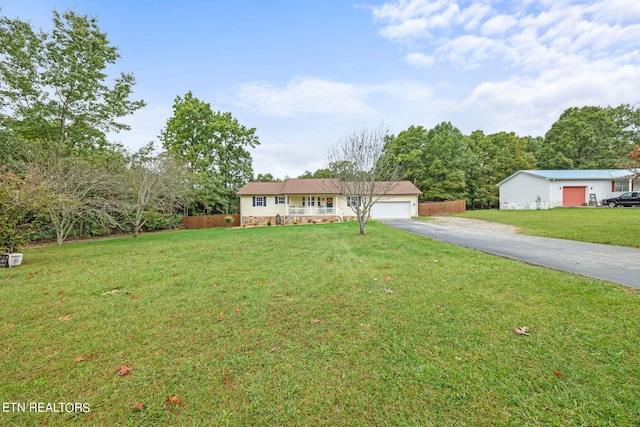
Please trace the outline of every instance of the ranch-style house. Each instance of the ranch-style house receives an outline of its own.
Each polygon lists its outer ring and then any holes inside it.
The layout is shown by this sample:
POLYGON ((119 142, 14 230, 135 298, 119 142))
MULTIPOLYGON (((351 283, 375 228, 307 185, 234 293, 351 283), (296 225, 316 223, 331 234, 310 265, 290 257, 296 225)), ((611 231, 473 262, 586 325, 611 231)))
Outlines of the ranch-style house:
MULTIPOLYGON (((333 179, 289 179, 283 182, 248 182, 237 193, 240 197, 241 225, 246 226, 250 225, 285 224, 342 221, 356 216, 351 206, 361 202, 362 197, 347 197, 339 192, 338 180, 333 179)), ((418 216, 418 196, 423 193, 409 181, 397 181, 388 186, 380 183, 379 199, 372 207, 370 215, 372 219, 404 218, 408 219, 418 216)))

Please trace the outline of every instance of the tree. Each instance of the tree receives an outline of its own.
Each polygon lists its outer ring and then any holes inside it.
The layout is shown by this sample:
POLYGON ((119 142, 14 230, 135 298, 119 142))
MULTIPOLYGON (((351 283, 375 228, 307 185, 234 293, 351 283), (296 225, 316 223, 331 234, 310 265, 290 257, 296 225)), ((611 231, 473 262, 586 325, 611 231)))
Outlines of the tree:
POLYGON ((123 174, 122 190, 123 194, 120 201, 119 208, 120 215, 124 218, 124 222, 133 228, 134 237, 139 235, 141 228, 147 223, 149 211, 156 211, 170 213, 188 201, 188 194, 186 170, 177 160, 165 154, 154 154, 153 143, 150 143, 129 157, 129 163, 123 174))
POLYGON ((333 174, 331 168, 321 168, 312 173, 313 172, 307 171, 306 171, 301 175, 297 178, 315 179, 328 178, 332 178, 333 174))
POLYGON ((628 153, 627 157, 632 161, 633 165, 633 167, 640 168, 640 144, 637 144, 634 149, 630 152, 628 153))
POLYGON ((518 170, 525 169, 534 169, 536 164, 535 155, 527 149, 531 142, 529 137, 519 137, 514 133, 501 132, 494 134, 486 135, 478 129, 465 139, 467 151, 465 161, 466 197, 472 208, 477 204, 489 207, 498 203, 499 198, 498 189, 495 184, 518 170))
POLYGON ((129 100, 135 80, 132 74, 122 73, 114 79, 111 87, 106 84, 109 78, 105 69, 119 58, 116 47, 110 46, 105 33, 101 32, 95 18, 69 11, 62 14, 53 11, 53 29, 52 33, 37 32, 27 23, 16 19, 0 18, 0 108, 0 127, 19 139, 39 142, 58 157, 66 155, 69 150, 86 150, 107 145, 106 132, 128 130, 128 125, 120 123, 116 119, 132 113, 145 105, 144 101, 133 101, 129 100))
POLYGON ((267 173, 265 174, 258 174, 255 180, 257 182, 279 182, 283 181, 280 179, 276 179, 271 173, 267 173))
POLYGON ((391 136, 385 146, 386 155, 392 156, 395 161, 403 165, 403 179, 411 181, 415 184, 424 192, 422 183, 426 176, 426 170, 427 166, 425 156, 425 149, 428 141, 427 134, 427 130, 421 126, 410 126, 408 129, 401 132, 395 137, 391 136))
POLYGON ((464 197, 465 187, 464 157, 465 153, 464 137, 459 129, 455 127, 449 122, 442 122, 427 132, 427 143, 424 149, 425 174, 419 187, 424 193, 423 197, 427 200, 441 200, 459 199, 464 197))
POLYGON ((428 131, 421 126, 412 126, 406 130, 399 133, 397 137, 391 137, 385 147, 387 155, 404 165, 403 179, 412 181, 423 193, 421 200, 435 201, 454 199, 464 197, 465 187, 465 154, 464 137, 460 131, 448 122, 443 122, 428 131))
POLYGON ((115 188, 117 178, 108 170, 102 167, 93 165, 79 157, 68 157, 46 164, 34 165, 41 179, 46 183, 48 193, 47 203, 42 209, 55 229, 57 245, 62 245, 76 225, 81 221, 90 217, 98 217, 109 220, 115 226, 115 222, 111 216, 112 203, 117 192, 115 188))
POLYGON ((385 156, 384 149, 388 136, 388 131, 381 127, 374 130, 363 129, 359 133, 355 132, 337 142, 328 152, 328 163, 337 186, 336 191, 346 197, 348 205, 355 214, 359 223, 360 235, 366 235, 366 225, 369 219, 372 206, 391 189, 400 176, 400 164, 390 156, 385 156))
POLYGON ((183 98, 177 97, 173 106, 174 114, 167 122, 160 136, 164 148, 172 155, 185 162, 196 177, 196 199, 200 209, 206 212, 229 213, 239 209, 236 193, 242 185, 251 179, 253 175, 251 155, 247 149, 260 144, 254 128, 247 128, 239 123, 230 113, 213 112, 210 105, 198 99, 189 91, 183 98))
POLYGON ((34 171, 30 170, 22 177, 10 172, 0 173, 0 249, 9 253, 17 251, 19 247, 28 241, 31 234, 41 220, 38 213, 46 203, 47 193, 46 188, 40 176, 34 171))
POLYGON ((564 111, 558 120, 554 123, 546 134, 542 147, 537 154, 539 166, 544 169, 605 169, 618 167, 633 145, 628 138, 634 134, 629 132, 627 128, 630 123, 623 113, 623 108, 615 110, 610 108, 603 108, 595 106, 587 106, 580 108, 573 107, 564 111))

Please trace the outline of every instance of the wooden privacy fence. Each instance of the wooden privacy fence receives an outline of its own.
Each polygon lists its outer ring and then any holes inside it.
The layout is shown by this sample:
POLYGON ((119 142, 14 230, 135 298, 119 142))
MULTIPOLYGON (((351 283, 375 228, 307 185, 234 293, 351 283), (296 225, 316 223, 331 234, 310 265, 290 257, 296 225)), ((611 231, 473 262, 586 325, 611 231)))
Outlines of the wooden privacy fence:
POLYGON ((455 200, 453 201, 437 202, 433 202, 419 203, 418 210, 419 216, 429 216, 442 215, 462 213, 466 212, 466 200, 455 200))
POLYGON ((221 227, 240 226, 240 214, 228 214, 226 215, 195 216, 185 216, 182 220, 182 228, 187 229, 191 229, 212 228, 221 227), (224 219, 229 216, 235 220, 229 224, 224 219))

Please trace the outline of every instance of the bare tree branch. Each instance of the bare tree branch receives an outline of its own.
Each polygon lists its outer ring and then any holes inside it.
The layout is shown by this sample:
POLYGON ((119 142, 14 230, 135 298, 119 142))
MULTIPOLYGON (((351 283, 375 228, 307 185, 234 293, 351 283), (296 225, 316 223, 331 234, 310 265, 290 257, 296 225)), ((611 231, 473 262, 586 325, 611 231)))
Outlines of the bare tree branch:
POLYGON ((364 129, 359 132, 355 132, 340 140, 329 150, 328 155, 329 168, 336 179, 337 191, 347 199, 347 203, 356 215, 360 225, 360 234, 364 236, 367 222, 370 216, 371 207, 395 186, 401 174, 401 166, 390 156, 385 155, 385 144, 389 135, 389 131, 381 126, 373 130, 364 129))

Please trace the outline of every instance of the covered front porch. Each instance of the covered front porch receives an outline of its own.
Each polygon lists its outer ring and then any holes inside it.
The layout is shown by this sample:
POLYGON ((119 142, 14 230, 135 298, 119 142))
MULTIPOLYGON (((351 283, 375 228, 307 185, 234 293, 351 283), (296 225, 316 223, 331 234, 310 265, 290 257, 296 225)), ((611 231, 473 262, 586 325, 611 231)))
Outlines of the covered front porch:
POLYGON ((281 200, 286 203, 285 212, 285 216, 315 216, 319 217, 328 216, 336 216, 343 220, 343 209, 337 207, 337 199, 336 195, 288 195, 281 200))

